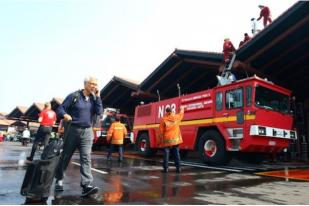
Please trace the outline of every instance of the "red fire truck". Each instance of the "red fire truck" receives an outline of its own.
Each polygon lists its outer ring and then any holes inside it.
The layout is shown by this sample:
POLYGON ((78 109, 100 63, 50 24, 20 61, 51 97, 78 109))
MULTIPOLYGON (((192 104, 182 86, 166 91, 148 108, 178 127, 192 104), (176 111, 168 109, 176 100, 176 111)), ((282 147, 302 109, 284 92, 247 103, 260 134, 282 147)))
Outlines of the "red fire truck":
POLYGON ((128 134, 125 139, 124 143, 125 145, 131 143, 132 139, 133 139, 132 126, 133 120, 129 118, 126 114, 122 114, 118 111, 115 109, 109 108, 104 110, 103 117, 101 121, 98 121, 98 124, 94 126, 93 130, 94 132, 93 149, 98 149, 102 146, 104 146, 108 145, 107 140, 107 132, 111 124, 115 121, 115 116, 119 117, 121 122, 126 126, 128 133, 128 134))
POLYGON ((265 154, 276 154, 289 146, 290 141, 297 138, 296 132, 292 130, 293 121, 293 117, 290 110, 290 103, 291 91, 276 85, 266 80, 254 76, 210 89, 157 102, 144 105, 137 106, 135 112, 133 132, 134 132, 134 142, 140 154, 147 156, 154 155, 161 146, 161 140, 158 135, 159 131, 159 123, 164 114, 166 107, 170 107, 174 113, 179 112, 179 107, 184 105, 185 109, 184 117, 180 125, 183 141, 180 147, 182 153, 185 154, 189 151, 198 151, 200 157, 202 161, 208 164, 224 164, 228 162, 232 154, 254 161, 258 161, 262 160, 265 154))

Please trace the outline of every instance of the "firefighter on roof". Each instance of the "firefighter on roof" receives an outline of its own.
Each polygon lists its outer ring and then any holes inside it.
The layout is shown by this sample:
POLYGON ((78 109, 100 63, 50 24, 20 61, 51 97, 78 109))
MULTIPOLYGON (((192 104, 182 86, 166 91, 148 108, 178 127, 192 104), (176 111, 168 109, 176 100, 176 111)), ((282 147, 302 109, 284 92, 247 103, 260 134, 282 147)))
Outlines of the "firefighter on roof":
POLYGON ((111 160, 111 155, 113 151, 115 146, 118 147, 119 159, 117 160, 121 162, 123 159, 123 147, 124 139, 127 134, 127 130, 125 126, 125 125, 120 122, 120 117, 116 116, 115 118, 115 122, 113 122, 108 131, 107 137, 107 141, 111 144, 108 152, 107 159, 110 160, 111 160))
POLYGON ((266 27, 268 22, 270 23, 272 22, 270 10, 267 6, 259 5, 258 7, 261 9, 259 18, 256 20, 259 21, 263 16, 263 23, 264 27, 266 27))
POLYGON ((244 33, 244 40, 240 42, 239 47, 239 48, 244 45, 244 44, 250 40, 251 40, 251 37, 247 34, 249 33, 244 33))
POLYGON ((159 129, 160 129, 160 133, 162 137, 164 155, 163 166, 163 173, 167 173, 168 171, 169 151, 171 150, 173 154, 177 173, 180 173, 181 169, 180 168, 180 162, 179 145, 183 142, 179 126, 180 123, 183 118, 184 112, 184 107, 180 107, 180 113, 178 114, 173 114, 170 107, 167 107, 165 111, 166 115, 162 118, 159 129))

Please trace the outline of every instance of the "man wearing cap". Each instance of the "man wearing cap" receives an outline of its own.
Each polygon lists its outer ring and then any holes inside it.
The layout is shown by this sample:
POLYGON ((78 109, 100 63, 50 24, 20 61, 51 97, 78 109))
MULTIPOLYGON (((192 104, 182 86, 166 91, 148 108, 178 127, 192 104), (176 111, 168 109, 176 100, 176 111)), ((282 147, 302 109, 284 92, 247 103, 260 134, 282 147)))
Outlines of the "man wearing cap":
POLYGON ((162 119, 159 127, 160 133, 162 137, 163 147, 164 156, 163 157, 163 168, 162 173, 167 173, 168 172, 169 152, 171 150, 174 157, 174 160, 176 168, 176 173, 180 173, 181 169, 180 168, 180 162, 179 145, 183 142, 179 126, 180 123, 183 118, 184 114, 184 107, 180 107, 180 113, 178 114, 173 114, 171 108, 167 107, 165 111, 166 113, 164 117, 162 119))
POLYGON ((31 153, 29 157, 27 157, 27 159, 30 163, 32 161, 38 144, 39 144, 40 140, 44 142, 44 149, 49 142, 49 139, 51 135, 52 130, 52 126, 55 124, 56 120, 57 117, 55 112, 51 109, 51 105, 50 102, 46 102, 43 110, 40 114, 39 117, 38 122, 40 122, 40 126, 37 132, 32 148, 31 153))
POLYGON ((258 7, 261 9, 259 18, 256 20, 259 21, 263 16, 263 23, 264 27, 266 27, 268 22, 271 23, 272 21, 271 17, 270 10, 267 6, 259 5, 258 7))

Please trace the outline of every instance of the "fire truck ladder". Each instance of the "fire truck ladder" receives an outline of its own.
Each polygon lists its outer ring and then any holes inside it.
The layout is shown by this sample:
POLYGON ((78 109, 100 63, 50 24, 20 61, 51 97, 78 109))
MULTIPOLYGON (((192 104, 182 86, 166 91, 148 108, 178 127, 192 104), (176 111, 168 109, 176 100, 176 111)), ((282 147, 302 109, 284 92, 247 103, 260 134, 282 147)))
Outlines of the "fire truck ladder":
POLYGON ((225 65, 223 71, 220 76, 218 74, 217 77, 218 81, 218 85, 224 85, 229 84, 234 81, 236 80, 234 75, 232 74, 231 70, 234 62, 236 58, 236 53, 233 53, 232 59, 231 59, 230 63, 225 65))

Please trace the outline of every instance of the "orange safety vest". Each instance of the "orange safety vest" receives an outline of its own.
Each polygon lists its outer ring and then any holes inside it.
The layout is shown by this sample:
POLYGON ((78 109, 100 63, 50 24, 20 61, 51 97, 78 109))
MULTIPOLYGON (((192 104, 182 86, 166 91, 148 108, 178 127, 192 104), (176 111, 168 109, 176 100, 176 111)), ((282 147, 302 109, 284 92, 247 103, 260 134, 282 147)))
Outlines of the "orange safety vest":
POLYGON ((169 114, 163 117, 160 124, 160 132, 162 136, 163 140, 163 145, 161 146, 165 147, 177 145, 181 144, 183 142, 179 126, 180 123, 183 118, 184 113, 182 112, 178 114, 169 114))
POLYGON ((127 134, 127 130, 125 126, 120 122, 113 122, 108 131, 107 137, 107 141, 109 142, 111 138, 111 144, 120 145, 122 145, 124 141, 124 139, 127 134))

